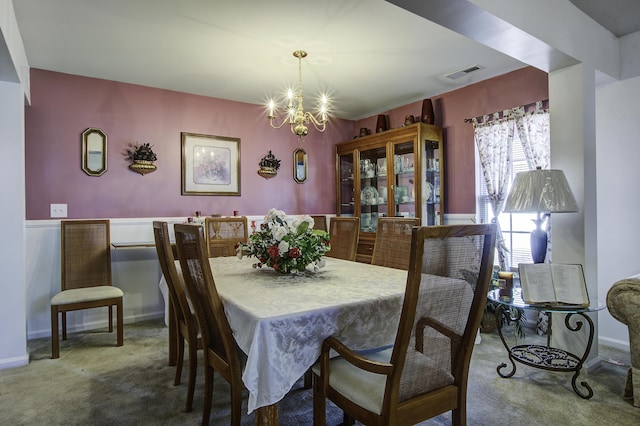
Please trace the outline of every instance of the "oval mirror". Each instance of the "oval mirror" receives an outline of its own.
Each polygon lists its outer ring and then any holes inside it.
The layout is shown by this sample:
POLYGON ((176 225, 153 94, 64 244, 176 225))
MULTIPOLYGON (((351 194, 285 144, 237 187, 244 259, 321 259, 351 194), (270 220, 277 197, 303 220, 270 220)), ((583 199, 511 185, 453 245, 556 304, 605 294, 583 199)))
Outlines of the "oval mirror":
POLYGON ((303 183, 307 178, 307 155, 304 150, 299 148, 294 151, 293 156, 293 160, 294 168, 293 172, 294 180, 298 183, 303 183))
POLYGON ((87 174, 91 176, 100 176, 106 172, 107 168, 107 136, 102 130, 95 128, 87 128, 82 134, 82 170, 87 174))

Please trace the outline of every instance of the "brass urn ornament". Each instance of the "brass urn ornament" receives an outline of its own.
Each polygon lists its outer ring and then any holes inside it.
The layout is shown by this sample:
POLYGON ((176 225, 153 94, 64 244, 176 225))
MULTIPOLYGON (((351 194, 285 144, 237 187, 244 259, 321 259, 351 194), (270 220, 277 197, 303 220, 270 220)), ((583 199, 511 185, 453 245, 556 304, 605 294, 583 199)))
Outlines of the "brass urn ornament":
POLYGON ((259 163, 260 169, 256 172, 265 179, 269 179, 277 175, 277 171, 280 166, 280 161, 273 155, 271 150, 269 150, 269 153, 263 157, 259 163))
POLYGON ((153 162, 157 160, 157 156, 153 151, 149 143, 147 143, 140 145, 135 145, 130 149, 127 150, 127 158, 133 163, 129 165, 130 170, 143 175, 156 171, 157 167, 153 162))

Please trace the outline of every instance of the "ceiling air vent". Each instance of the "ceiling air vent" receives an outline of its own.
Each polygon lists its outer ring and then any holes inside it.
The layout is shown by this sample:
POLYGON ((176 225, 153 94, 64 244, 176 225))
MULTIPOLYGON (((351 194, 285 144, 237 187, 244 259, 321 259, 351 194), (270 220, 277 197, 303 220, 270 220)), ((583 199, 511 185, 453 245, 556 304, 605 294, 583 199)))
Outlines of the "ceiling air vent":
POLYGON ((485 68, 483 67, 478 65, 474 65, 469 67, 446 75, 444 76, 448 78, 454 80, 469 74, 476 71, 485 68))

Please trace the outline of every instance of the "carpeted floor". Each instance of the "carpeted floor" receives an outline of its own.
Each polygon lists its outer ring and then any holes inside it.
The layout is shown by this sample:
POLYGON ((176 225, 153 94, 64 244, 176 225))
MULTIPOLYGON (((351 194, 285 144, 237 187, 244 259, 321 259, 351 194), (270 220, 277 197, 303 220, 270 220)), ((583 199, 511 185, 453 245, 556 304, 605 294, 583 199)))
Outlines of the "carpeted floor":
MULTIPOLYGON (((199 369, 193 412, 182 412, 186 391, 186 365, 181 386, 173 386, 174 367, 167 366, 167 330, 159 320, 125 325, 125 343, 123 347, 115 347, 115 335, 101 330, 70 335, 68 340, 61 343, 61 358, 56 360, 50 359, 50 339, 39 339, 28 342, 32 360, 28 366, 0 371, 0 425, 195 425, 200 423, 202 404, 202 381, 199 369)), ((621 397, 629 358, 627 354, 600 346, 600 357, 606 361, 595 371, 581 374, 579 381, 586 380, 595 391, 591 400, 580 399, 571 388, 571 373, 550 372, 518 365, 514 376, 505 380, 496 374, 496 365, 507 360, 506 352, 496 334, 483 334, 481 344, 475 346, 469 380, 468 403, 468 425, 633 425, 640 424, 640 410, 621 397)), ((279 405, 280 425, 312 425, 312 391, 303 389, 300 381, 279 405)), ((215 388, 211 425, 229 424, 228 389, 224 380, 218 378, 215 388)), ((341 420, 341 412, 333 406, 328 406, 329 425, 338 425, 341 420)), ((421 424, 428 425, 450 425, 450 417, 448 413, 421 424)), ((246 415, 246 397, 242 425, 253 425, 255 421, 253 414, 246 415)))

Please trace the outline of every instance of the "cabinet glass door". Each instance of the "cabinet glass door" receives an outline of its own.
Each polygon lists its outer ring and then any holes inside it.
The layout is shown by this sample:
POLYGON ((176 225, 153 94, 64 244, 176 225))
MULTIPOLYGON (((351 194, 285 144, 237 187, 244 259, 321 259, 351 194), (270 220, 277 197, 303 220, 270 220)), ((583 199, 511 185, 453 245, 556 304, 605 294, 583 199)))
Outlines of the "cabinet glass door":
POLYGON ((339 195, 338 193, 339 207, 338 212, 339 216, 354 216, 354 193, 355 189, 354 184, 354 154, 339 155, 339 195))
POLYGON ((382 147, 361 151, 360 156, 360 220, 361 232, 376 232, 378 218, 383 217, 388 215, 387 199, 388 190, 387 178, 386 147, 382 147))
POLYGON ((416 217, 414 167, 415 167, 414 144, 412 140, 408 142, 393 144, 394 157, 393 171, 394 189, 393 193, 394 199, 394 215, 401 217, 416 217))
POLYGON ((423 216, 426 220, 426 225, 440 225, 442 221, 441 196, 442 172, 442 168, 440 163, 441 155, 440 145, 438 141, 425 140, 424 151, 424 157, 423 161, 424 167, 423 201, 424 205, 423 216))

